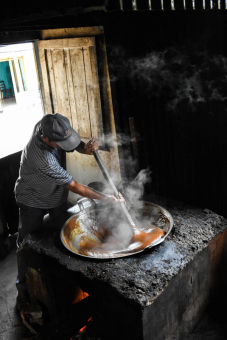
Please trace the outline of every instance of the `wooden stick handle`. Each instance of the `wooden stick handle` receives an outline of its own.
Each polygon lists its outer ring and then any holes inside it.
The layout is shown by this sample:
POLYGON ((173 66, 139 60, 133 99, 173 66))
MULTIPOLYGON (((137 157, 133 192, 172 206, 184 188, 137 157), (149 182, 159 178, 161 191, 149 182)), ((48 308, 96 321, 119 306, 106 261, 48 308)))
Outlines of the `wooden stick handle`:
POLYGON ((103 175, 107 182, 111 187, 114 193, 114 195, 118 197, 118 191, 110 176, 109 175, 109 174, 98 152, 99 151, 93 151, 94 156, 98 164, 101 171, 102 171, 103 175))
MULTIPOLYGON (((98 152, 99 151, 94 151, 93 153, 96 160, 98 164, 101 171, 102 171, 103 175, 107 182, 111 187, 116 197, 119 197, 118 192, 118 191, 107 170, 98 152)), ((122 209, 126 217, 128 222, 133 229, 136 229, 135 224, 132 219, 124 203, 120 203, 122 209)))

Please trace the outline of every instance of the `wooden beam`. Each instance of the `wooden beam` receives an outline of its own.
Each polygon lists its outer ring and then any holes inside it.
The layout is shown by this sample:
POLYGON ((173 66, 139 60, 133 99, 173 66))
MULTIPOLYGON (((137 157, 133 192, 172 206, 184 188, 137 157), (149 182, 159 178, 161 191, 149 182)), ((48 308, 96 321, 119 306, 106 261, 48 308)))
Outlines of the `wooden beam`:
POLYGON ((92 27, 86 27, 70 28, 56 29, 52 29, 42 30, 41 33, 41 40, 60 39, 67 38, 80 37, 93 36, 97 35, 104 34, 104 31, 102 26, 96 26, 92 27))
POLYGON ((48 49, 53 49, 57 48, 61 49, 64 48, 77 47, 79 48, 93 46, 95 45, 95 42, 93 37, 82 38, 78 37, 80 38, 74 38, 66 39, 68 38, 63 39, 59 39, 47 40, 39 41, 39 48, 48 49))

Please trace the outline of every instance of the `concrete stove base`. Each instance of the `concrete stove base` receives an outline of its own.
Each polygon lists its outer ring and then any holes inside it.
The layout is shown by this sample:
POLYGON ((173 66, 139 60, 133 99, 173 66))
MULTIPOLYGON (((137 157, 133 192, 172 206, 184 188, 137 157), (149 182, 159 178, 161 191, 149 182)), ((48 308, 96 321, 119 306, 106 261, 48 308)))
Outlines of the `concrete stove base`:
POLYGON ((70 215, 69 211, 58 220, 45 223, 43 228, 38 232, 28 237, 25 241, 21 251, 27 263, 29 288, 32 299, 40 301, 45 306, 51 319, 63 307, 72 302, 76 286, 80 287, 93 297, 95 308, 93 315, 93 322, 101 340, 109 339, 162 340, 172 339, 177 340, 182 338, 191 331, 201 316, 208 302, 219 287, 219 283, 227 282, 227 277, 223 269, 227 262, 227 221, 222 217, 207 210, 194 209, 175 202, 165 201, 155 198, 153 202, 164 207, 171 213, 174 220, 174 228, 166 241, 160 245, 135 256, 112 260, 92 260, 77 256, 65 249, 60 240, 60 229, 70 215))

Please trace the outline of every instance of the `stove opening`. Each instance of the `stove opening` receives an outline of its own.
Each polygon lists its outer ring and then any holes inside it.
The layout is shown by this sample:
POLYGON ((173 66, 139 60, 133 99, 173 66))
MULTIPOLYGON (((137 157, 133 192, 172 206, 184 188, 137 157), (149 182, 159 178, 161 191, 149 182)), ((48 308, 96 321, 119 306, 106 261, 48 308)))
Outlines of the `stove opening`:
MULTIPOLYGON (((75 304, 79 302, 89 296, 89 294, 81 289, 80 287, 75 287, 75 297, 72 303, 73 304, 75 304)), ((76 339, 77 335, 78 335, 84 331, 87 327, 87 325, 84 325, 77 333, 74 337, 69 340, 73 340, 76 339)), ((92 321, 92 317, 90 317, 87 322, 91 322, 92 321)))
MULTIPOLYGON (((90 300, 89 293, 82 289, 76 281, 75 278, 63 278, 57 275, 52 273, 50 277, 51 278, 51 282, 53 297, 53 301, 55 302, 56 314, 61 315, 64 310, 66 312, 62 314, 70 314, 68 319, 64 317, 58 321, 67 324, 68 331, 65 333, 70 334, 68 340, 80 339, 80 335, 86 330, 88 323, 89 327, 93 320, 92 315, 91 302, 87 301, 85 303, 87 307, 83 307, 83 303, 80 302, 87 300, 86 299, 90 300), (76 324, 81 326, 78 327, 77 328, 76 324), (78 308, 75 306, 78 304, 78 308)), ((61 325, 60 329, 65 326, 61 325)), ((67 337, 64 338, 67 339, 67 337)))

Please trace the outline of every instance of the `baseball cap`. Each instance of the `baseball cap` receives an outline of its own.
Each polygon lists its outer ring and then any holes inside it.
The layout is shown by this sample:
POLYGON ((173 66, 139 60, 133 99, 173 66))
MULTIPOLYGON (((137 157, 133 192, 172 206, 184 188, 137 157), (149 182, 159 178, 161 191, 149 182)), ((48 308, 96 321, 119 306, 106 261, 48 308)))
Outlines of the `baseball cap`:
POLYGON ((44 136, 46 136, 49 140, 54 142, 62 149, 66 151, 70 151, 74 149, 79 145, 81 141, 81 137, 79 135, 71 126, 68 118, 58 113, 54 113, 56 114, 48 114, 43 117, 41 121, 41 126, 44 136))

